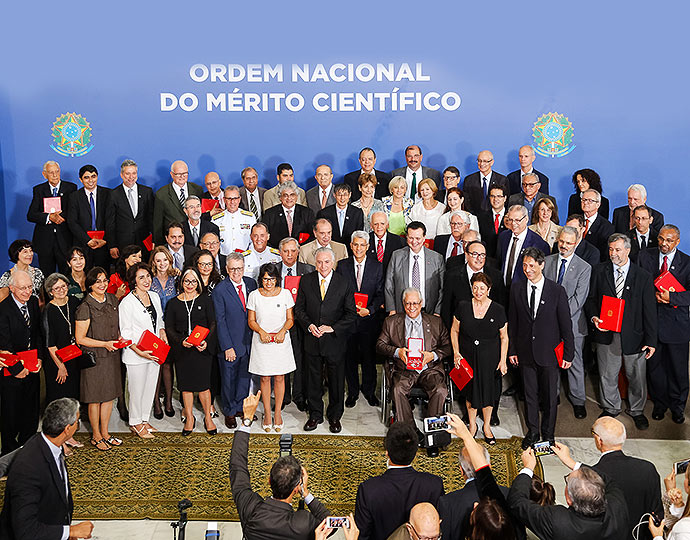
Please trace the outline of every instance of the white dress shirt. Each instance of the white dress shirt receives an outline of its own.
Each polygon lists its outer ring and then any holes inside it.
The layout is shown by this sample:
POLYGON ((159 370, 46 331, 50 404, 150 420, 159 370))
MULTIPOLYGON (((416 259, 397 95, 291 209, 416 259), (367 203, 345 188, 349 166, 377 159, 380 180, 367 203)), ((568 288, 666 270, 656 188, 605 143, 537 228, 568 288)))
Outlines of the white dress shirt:
POLYGON ((535 292, 535 299, 534 303, 532 316, 535 317, 538 311, 543 290, 545 279, 542 275, 539 281, 535 283, 527 280, 527 305, 530 306, 531 292, 532 294, 533 287, 536 287, 535 292))

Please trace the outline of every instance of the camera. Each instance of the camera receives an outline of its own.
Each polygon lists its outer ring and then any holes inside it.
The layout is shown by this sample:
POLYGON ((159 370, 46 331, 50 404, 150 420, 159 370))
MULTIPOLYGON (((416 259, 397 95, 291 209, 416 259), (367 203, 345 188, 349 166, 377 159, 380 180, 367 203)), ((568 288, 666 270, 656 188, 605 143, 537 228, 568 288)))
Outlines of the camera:
POLYGON ((533 448, 536 456, 542 456, 554 454, 553 449, 548 441, 543 441, 534 443, 533 448))
POLYGON ((430 433, 440 431, 446 431, 448 428, 448 417, 445 415, 435 417, 430 417, 424 418, 424 429, 425 433, 430 433))
POLYGON ((285 433, 281 434, 279 442, 279 453, 280 457, 284 457, 291 456, 292 454, 293 437, 292 434, 285 433))

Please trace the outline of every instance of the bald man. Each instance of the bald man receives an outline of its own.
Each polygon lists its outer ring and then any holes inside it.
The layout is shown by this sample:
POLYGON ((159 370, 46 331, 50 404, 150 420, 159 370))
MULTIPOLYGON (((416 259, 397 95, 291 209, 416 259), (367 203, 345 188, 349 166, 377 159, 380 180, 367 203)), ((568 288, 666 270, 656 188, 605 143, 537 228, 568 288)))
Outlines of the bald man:
POLYGON ((188 181, 189 173, 187 164, 181 160, 172 162, 170 174, 172 181, 158 190, 155 197, 153 217, 153 239, 156 245, 165 244, 164 231, 168 224, 172 222, 183 223, 187 217, 183 210, 184 201, 191 195, 202 198, 203 190, 199 185, 188 181))
POLYGON ((307 205, 315 215, 321 210, 336 203, 333 182, 333 173, 331 169, 328 165, 323 164, 317 167, 315 174, 317 185, 313 187, 306 192, 306 197, 307 205))
POLYGON ((508 174, 507 178, 510 190, 510 195, 519 194, 522 190, 522 178, 527 174, 533 173, 537 175, 541 184, 540 188, 540 192, 547 195, 549 194, 549 180, 547 176, 533 168, 533 163, 536 156, 533 148, 528 145, 520 147, 518 156, 520 164, 520 169, 512 172, 508 174))
POLYGON ((462 189, 465 197, 465 209, 472 214, 477 215, 482 212, 488 211, 491 207, 489 199, 489 192, 494 187, 503 187, 505 192, 509 191, 509 183, 507 177, 493 170, 494 160, 493 154, 488 150, 482 150, 477 157, 478 171, 466 176, 462 189))
POLYGON ((420 538, 437 538, 440 534, 440 525, 441 521, 438 512, 432 504, 427 502, 423 502, 415 505, 411 510, 408 522, 397 528, 388 538, 388 540, 408 540, 420 538))
POLYGON ((218 201, 218 205, 208 212, 211 218, 220 213, 225 209, 225 202, 221 179, 218 173, 214 171, 211 171, 204 176, 204 181, 207 191, 204 192, 201 198, 204 199, 214 200, 218 201))

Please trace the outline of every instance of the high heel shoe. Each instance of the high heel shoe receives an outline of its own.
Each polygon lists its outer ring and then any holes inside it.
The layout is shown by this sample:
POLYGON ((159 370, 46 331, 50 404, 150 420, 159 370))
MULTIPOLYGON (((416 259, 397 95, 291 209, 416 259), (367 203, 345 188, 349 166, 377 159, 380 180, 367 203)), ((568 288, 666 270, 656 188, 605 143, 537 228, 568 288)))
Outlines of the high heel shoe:
POLYGON ((206 421, 204 419, 204 425, 206 432, 210 435, 216 435, 218 430, 217 429, 214 422, 212 420, 211 422, 214 427, 213 429, 209 429, 206 425, 206 421))
POLYGON ((490 436, 490 437, 485 434, 487 433, 484 433, 484 439, 486 443, 492 446, 496 444, 496 440, 495 435, 494 437, 492 432, 492 436, 490 436))
POLYGON ((282 424, 274 424, 274 426, 273 427, 276 432, 276 433, 280 433, 282 430, 284 426, 284 423, 280 423, 282 424))
POLYGON ((266 424, 265 423, 265 414, 262 421, 262 426, 263 430, 267 433, 270 433, 272 427, 273 427, 272 423, 266 424))
POLYGON ((163 410, 159 408, 157 411, 154 407, 153 415, 155 419, 159 420, 163 419, 164 415, 163 410))
POLYGON ((167 417, 174 417, 175 415, 175 411, 173 407, 172 406, 168 409, 167 407, 164 408, 164 412, 167 417))
POLYGON ((137 429, 137 427, 135 426, 130 426, 130 430, 141 438, 144 439, 153 439, 154 435, 152 434, 142 425, 141 429, 137 429))
POLYGON ((184 436, 188 436, 194 431, 196 423, 196 419, 194 416, 193 422, 193 426, 191 430, 182 429, 182 435, 184 436))

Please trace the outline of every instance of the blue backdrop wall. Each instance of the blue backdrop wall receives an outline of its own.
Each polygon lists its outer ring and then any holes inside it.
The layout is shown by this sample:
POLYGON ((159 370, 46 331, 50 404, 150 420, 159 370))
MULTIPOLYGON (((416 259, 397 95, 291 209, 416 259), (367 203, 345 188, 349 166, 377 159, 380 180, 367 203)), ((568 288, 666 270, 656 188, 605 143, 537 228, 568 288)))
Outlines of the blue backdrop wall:
POLYGON ((331 164, 337 177, 357 168, 357 152, 363 145, 376 148, 379 168, 386 171, 404 164, 403 149, 409 143, 421 144, 425 164, 441 169, 453 163, 465 175, 476 170, 476 153, 484 148, 493 150, 496 170, 505 173, 518 168, 517 147, 534 143, 532 128, 540 116, 553 111, 564 115, 572 125, 574 150, 561 158, 538 157, 535 166, 551 178, 551 191, 563 207, 572 191, 571 176, 574 170, 588 166, 598 171, 613 207, 626 204, 625 189, 632 182, 642 182, 651 192, 648 202, 685 230, 690 223, 684 162, 690 147, 686 26, 690 8, 680 2, 667 2, 662 9, 616 2, 529 3, 477 2, 273 2, 209 2, 25 3, 5 7, 0 38, 2 49, 0 89, 0 182, 5 201, 0 208, 0 247, 18 237, 30 237, 32 229, 25 219, 33 185, 41 181, 41 163, 51 159, 61 163, 63 178, 77 182, 78 167, 89 162, 99 167, 101 184, 112 187, 119 183, 119 164, 125 157, 138 161, 140 182, 157 187, 169 181, 169 164, 177 158, 188 162, 192 179, 202 184, 205 172, 217 170, 225 183, 240 184, 239 171, 248 164, 258 169, 264 187, 275 184, 275 166, 282 161, 292 162, 299 184, 311 187, 316 165, 331 164), (77 113, 91 126, 90 152, 67 158, 53 150, 52 124, 64 113, 77 113), (382 64, 404 74, 400 81, 325 81, 318 76, 318 64, 328 68, 336 64, 382 64), (290 106, 274 112, 271 100, 260 110, 221 111, 218 103, 207 110, 207 94, 224 95, 229 108, 268 93, 291 94, 290 106), (269 65, 270 69, 235 82, 194 81, 190 69, 198 81, 212 65, 269 65), (312 98, 321 92, 316 108, 347 98, 349 93, 377 93, 372 111, 317 111, 312 98), (197 96, 197 109, 163 111, 161 94, 197 96), (317 72, 315 82, 292 81, 292 64, 317 72), (427 104, 398 106, 407 92, 428 96, 427 104), (439 101, 434 94, 446 95, 445 109, 431 110, 439 101), (283 68, 283 81, 277 80, 277 65, 283 68), (409 65, 414 81, 405 76, 405 65, 409 65))

